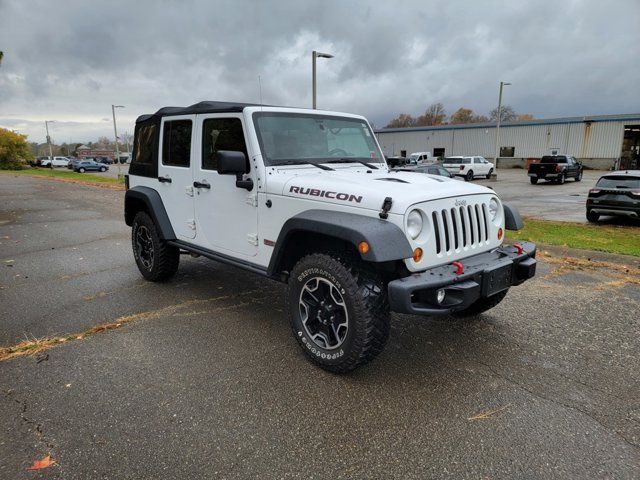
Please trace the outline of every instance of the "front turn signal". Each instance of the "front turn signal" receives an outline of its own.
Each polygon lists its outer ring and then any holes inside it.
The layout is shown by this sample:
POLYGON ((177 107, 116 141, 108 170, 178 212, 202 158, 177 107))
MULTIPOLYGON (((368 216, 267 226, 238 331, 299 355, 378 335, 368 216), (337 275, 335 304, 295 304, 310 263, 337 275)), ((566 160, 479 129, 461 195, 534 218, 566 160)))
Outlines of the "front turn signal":
POLYGON ((416 263, 420 262, 423 256, 423 250, 419 247, 413 251, 413 259, 416 263))
POLYGON ((499 228, 497 235, 498 240, 502 240, 503 235, 503 231, 502 228, 499 228))
POLYGON ((370 247, 368 243, 365 241, 363 241, 358 244, 358 249, 360 253, 364 255, 370 251, 370 247))

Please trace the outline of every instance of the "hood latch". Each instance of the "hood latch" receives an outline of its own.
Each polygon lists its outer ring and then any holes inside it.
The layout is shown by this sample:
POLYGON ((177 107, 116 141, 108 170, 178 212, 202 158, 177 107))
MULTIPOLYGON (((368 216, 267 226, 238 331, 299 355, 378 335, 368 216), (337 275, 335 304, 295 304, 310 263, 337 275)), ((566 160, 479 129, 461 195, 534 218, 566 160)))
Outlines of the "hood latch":
POLYGON ((386 197, 383 202, 381 211, 378 216, 382 219, 387 219, 388 217, 388 213, 392 206, 393 201, 391 197, 386 197))

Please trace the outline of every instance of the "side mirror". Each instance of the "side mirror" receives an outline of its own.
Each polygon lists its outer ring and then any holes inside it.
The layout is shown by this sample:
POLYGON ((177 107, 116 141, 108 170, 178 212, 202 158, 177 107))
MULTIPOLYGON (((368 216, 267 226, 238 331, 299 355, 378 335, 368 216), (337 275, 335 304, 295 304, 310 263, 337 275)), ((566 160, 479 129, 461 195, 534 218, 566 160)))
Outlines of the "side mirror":
POLYGON ((253 190, 253 183, 252 179, 243 179, 243 174, 247 173, 247 160, 244 152, 238 151, 233 151, 221 150, 217 152, 217 172, 222 175, 236 175, 236 188, 243 188, 249 191, 253 190))

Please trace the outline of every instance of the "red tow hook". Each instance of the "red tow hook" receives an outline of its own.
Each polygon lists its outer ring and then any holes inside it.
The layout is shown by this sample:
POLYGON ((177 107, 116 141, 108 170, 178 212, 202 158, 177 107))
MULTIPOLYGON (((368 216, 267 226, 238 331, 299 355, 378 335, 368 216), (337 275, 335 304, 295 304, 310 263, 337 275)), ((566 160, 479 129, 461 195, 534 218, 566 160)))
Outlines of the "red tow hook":
POLYGON ((456 267, 456 275, 460 275, 464 273, 464 267, 462 263, 456 261, 451 263, 452 266, 456 267))
POLYGON ((520 255, 524 252, 523 248, 520 244, 516 243, 517 244, 513 244, 513 245, 516 249, 517 250, 517 254, 520 255))

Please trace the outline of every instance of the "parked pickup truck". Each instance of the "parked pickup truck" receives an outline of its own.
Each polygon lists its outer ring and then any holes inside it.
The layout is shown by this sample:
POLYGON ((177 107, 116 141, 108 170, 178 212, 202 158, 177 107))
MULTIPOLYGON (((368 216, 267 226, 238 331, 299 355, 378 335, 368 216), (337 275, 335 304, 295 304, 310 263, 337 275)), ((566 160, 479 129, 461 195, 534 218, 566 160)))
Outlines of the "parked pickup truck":
POLYGON ((549 180, 559 184, 563 184, 567 178, 574 178, 576 182, 581 181, 583 173, 583 168, 581 163, 577 161, 574 157, 566 155, 551 155, 547 156, 543 156, 539 163, 532 163, 529 168, 528 173, 531 184, 535 184, 540 180, 549 180))

